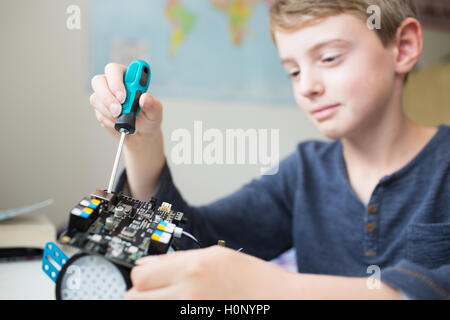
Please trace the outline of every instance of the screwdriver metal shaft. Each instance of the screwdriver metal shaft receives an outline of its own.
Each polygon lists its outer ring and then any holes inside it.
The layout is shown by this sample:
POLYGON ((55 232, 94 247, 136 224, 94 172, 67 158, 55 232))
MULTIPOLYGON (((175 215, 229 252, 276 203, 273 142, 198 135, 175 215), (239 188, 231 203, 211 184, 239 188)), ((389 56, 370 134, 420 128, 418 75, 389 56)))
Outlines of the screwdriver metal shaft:
POLYGON ((114 163, 113 168, 113 169, 109 183, 108 189, 107 192, 111 194, 114 183, 121 155, 124 141, 126 135, 127 135, 126 131, 122 130, 121 132, 121 136, 119 144, 114 163))

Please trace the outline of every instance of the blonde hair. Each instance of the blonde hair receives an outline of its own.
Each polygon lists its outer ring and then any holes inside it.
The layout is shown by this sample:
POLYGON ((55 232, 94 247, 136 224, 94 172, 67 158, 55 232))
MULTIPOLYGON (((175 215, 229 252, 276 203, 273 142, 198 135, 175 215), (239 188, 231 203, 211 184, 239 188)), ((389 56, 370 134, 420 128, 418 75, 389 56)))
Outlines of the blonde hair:
POLYGON ((414 0, 274 0, 270 10, 270 31, 274 40, 274 30, 292 31, 318 19, 343 13, 349 13, 357 16, 366 21, 370 15, 366 12, 370 5, 377 5, 381 10, 381 28, 375 30, 379 38, 385 47, 395 40, 397 29, 406 18, 410 17, 417 18, 417 11, 414 0))

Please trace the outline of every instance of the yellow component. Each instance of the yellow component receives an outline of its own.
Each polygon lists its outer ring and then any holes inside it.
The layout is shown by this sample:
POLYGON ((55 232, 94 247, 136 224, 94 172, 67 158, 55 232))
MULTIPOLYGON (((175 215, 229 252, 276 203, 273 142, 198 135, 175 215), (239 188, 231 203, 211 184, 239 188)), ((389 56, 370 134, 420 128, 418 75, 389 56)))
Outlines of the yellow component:
POLYGON ((93 211, 93 209, 91 208, 86 207, 82 210, 85 212, 91 214, 93 211))
POLYGON ((151 238, 153 240, 159 241, 160 237, 158 235, 154 234, 153 234, 151 238))
POLYGON ((64 236, 60 238, 60 241, 64 243, 67 243, 72 239, 68 236, 64 236))
POLYGON ((161 224, 158 224, 157 229, 160 230, 164 231, 165 230, 165 226, 161 224))
POLYGON ((102 202, 101 201, 97 199, 93 199, 92 201, 91 199, 91 202, 97 205, 98 205, 102 202))

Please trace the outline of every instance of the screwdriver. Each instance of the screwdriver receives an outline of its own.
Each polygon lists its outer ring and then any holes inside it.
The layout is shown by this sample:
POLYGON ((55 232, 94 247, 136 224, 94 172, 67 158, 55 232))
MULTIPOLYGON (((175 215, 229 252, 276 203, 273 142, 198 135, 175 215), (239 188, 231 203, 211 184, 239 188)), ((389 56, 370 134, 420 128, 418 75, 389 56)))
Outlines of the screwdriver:
POLYGON ((151 77, 151 70, 149 65, 144 61, 140 60, 136 60, 131 62, 124 75, 124 83, 126 91, 126 99, 122 105, 122 111, 117 120, 114 127, 121 135, 118 148, 115 159, 111 176, 108 187, 107 192, 111 193, 115 179, 122 151, 124 140, 127 134, 135 134, 135 122, 140 110, 139 103, 140 96, 147 91, 151 77))

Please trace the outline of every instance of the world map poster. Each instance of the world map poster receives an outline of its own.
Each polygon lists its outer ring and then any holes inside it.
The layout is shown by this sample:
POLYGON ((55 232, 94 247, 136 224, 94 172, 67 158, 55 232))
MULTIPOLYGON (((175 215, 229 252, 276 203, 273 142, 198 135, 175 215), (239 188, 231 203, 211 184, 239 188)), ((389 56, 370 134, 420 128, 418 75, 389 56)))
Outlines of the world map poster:
POLYGON ((104 66, 112 61, 127 65, 134 59, 143 59, 150 64, 152 75, 149 91, 156 96, 196 100, 206 100, 248 103, 262 105, 295 105, 290 81, 286 72, 281 65, 280 58, 271 38, 269 30, 269 14, 270 0, 131 0, 127 1, 111 0, 94 0, 89 2, 90 56, 90 67, 92 75, 104 72, 104 66))

